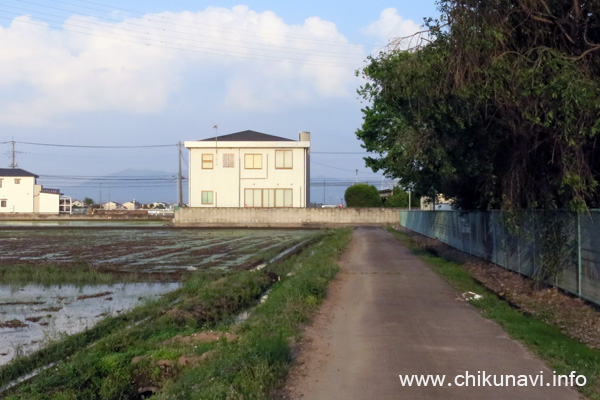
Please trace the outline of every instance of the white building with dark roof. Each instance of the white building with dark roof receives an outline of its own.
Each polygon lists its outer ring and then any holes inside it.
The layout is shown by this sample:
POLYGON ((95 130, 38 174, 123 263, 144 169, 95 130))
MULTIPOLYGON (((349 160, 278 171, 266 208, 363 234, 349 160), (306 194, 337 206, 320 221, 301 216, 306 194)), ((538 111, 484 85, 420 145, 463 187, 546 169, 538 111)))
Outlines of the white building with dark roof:
POLYGON ((45 188, 36 182, 38 176, 22 169, 14 168, 0 169, 0 213, 48 213, 59 214, 59 199, 61 195, 60 190, 45 188))
POLYGON ((185 141, 185 147, 189 149, 189 207, 308 207, 310 195, 310 132, 300 132, 298 141, 248 130, 197 141, 185 141))

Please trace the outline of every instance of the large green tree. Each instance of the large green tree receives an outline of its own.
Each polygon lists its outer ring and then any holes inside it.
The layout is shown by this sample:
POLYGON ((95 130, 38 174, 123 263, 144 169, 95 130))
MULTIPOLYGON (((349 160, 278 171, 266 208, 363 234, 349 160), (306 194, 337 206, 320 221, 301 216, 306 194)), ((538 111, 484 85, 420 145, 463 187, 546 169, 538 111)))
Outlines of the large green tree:
POLYGON ((462 209, 572 208, 599 207, 598 182, 600 171, 600 1, 579 0, 440 0, 441 19, 427 22, 429 36, 427 45, 407 50, 392 49, 371 58, 361 73, 367 81, 359 92, 368 104, 363 110, 364 122, 357 134, 366 149, 376 154, 366 159, 367 165, 401 181, 420 193, 432 196, 438 193, 455 200, 462 209))

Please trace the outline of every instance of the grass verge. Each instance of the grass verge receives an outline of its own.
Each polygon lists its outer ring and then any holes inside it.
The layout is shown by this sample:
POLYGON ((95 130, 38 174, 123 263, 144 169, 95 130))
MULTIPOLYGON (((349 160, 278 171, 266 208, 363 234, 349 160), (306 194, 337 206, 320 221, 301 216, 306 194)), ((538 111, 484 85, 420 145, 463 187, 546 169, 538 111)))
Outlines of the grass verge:
POLYGON ((185 371, 178 380, 170 382, 156 398, 161 399, 205 399, 266 399, 276 389, 282 385, 291 362, 290 342, 300 339, 301 326, 309 321, 325 297, 328 285, 338 272, 339 268, 336 262, 349 243, 351 235, 351 229, 341 229, 328 236, 320 243, 280 264, 275 265, 272 271, 284 278, 273 286, 268 299, 257 307, 249 319, 237 330, 243 337, 238 341, 224 346, 211 357, 209 361, 195 368, 185 371))
POLYGON ((0 369, 0 381, 4 383, 47 361, 63 360, 30 380, 0 395, 12 400, 55 399, 139 399, 150 394, 155 398, 200 399, 253 399, 266 398, 271 390, 282 383, 291 360, 289 339, 298 337, 302 323, 307 322, 325 296, 328 284, 337 272, 336 260, 349 241, 351 230, 339 230, 324 235, 318 243, 285 261, 270 265, 262 271, 236 271, 228 274, 206 273, 187 280, 182 288, 158 301, 146 305, 118 318, 104 321, 109 327, 103 330, 99 324, 93 338, 87 332, 67 338, 42 360, 31 357, 20 360, 0 369), (236 324, 235 316, 241 311, 252 307, 270 287, 270 297, 253 310, 252 317, 242 324, 236 324), (64 346, 77 338, 78 342, 69 347, 64 346), (62 349, 70 356, 58 355, 62 349))
POLYGON ((558 328, 541 321, 530 315, 523 314, 493 293, 487 289, 472 277, 470 273, 459 264, 447 260, 432 254, 414 244, 408 235, 391 228, 387 230, 405 244, 417 255, 431 266, 433 270, 448 282, 453 288, 462 293, 470 291, 482 295, 482 299, 469 301, 471 304, 480 309, 483 316, 496 322, 513 338, 520 341, 541 358, 558 374, 569 374, 572 370, 587 377, 587 384, 578 390, 590 399, 600 400, 600 351, 593 349, 561 332, 558 328))

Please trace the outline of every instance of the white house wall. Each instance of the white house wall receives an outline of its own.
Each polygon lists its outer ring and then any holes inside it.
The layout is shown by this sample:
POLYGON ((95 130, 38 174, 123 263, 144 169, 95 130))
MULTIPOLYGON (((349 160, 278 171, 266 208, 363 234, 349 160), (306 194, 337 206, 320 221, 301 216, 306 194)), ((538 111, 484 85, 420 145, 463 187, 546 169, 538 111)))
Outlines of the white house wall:
POLYGON ((43 185, 34 185, 33 209, 33 213, 59 214, 59 209, 60 195, 53 193, 46 193, 42 192, 43 185))
POLYGON ((0 212, 5 213, 30 213, 34 212, 34 193, 35 177, 1 177, 2 181, 0 189, 0 201, 6 200, 6 207, 0 207, 0 212), (19 184, 14 183, 16 179, 20 179, 19 184))
POLYGON ((46 193, 40 193, 39 198, 39 209, 34 212, 41 213, 50 213, 55 214, 59 213, 59 201, 60 195, 56 194, 46 193))
POLYGON ((185 145, 190 149, 189 182, 189 206, 194 207, 245 207, 245 189, 292 189, 292 207, 306 207, 306 188, 305 152, 311 142, 225 142, 217 143, 202 141, 200 142, 186 142, 185 145), (275 169, 275 156, 276 150, 292 150, 292 169, 275 169), (245 158, 246 154, 260 154, 262 158, 262 169, 245 169, 245 158), (213 154, 213 169, 202 168, 202 154, 213 154), (213 204, 202 204, 202 191, 213 192, 213 204), (224 154, 234 154, 234 167, 224 167, 224 154))

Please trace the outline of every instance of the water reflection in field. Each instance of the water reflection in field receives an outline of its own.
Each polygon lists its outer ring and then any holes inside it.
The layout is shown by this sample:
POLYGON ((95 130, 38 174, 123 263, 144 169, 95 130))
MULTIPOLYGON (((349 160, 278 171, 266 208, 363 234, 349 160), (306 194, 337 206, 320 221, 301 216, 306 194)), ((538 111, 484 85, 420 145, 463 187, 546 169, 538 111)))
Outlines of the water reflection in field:
POLYGON ((179 288, 180 283, 123 283, 121 284, 84 286, 62 285, 49 286, 31 285, 0 285, 0 365, 5 364, 19 352, 28 353, 60 335, 76 333, 92 326, 102 318, 115 315, 131 308, 143 300, 154 298, 179 288))

